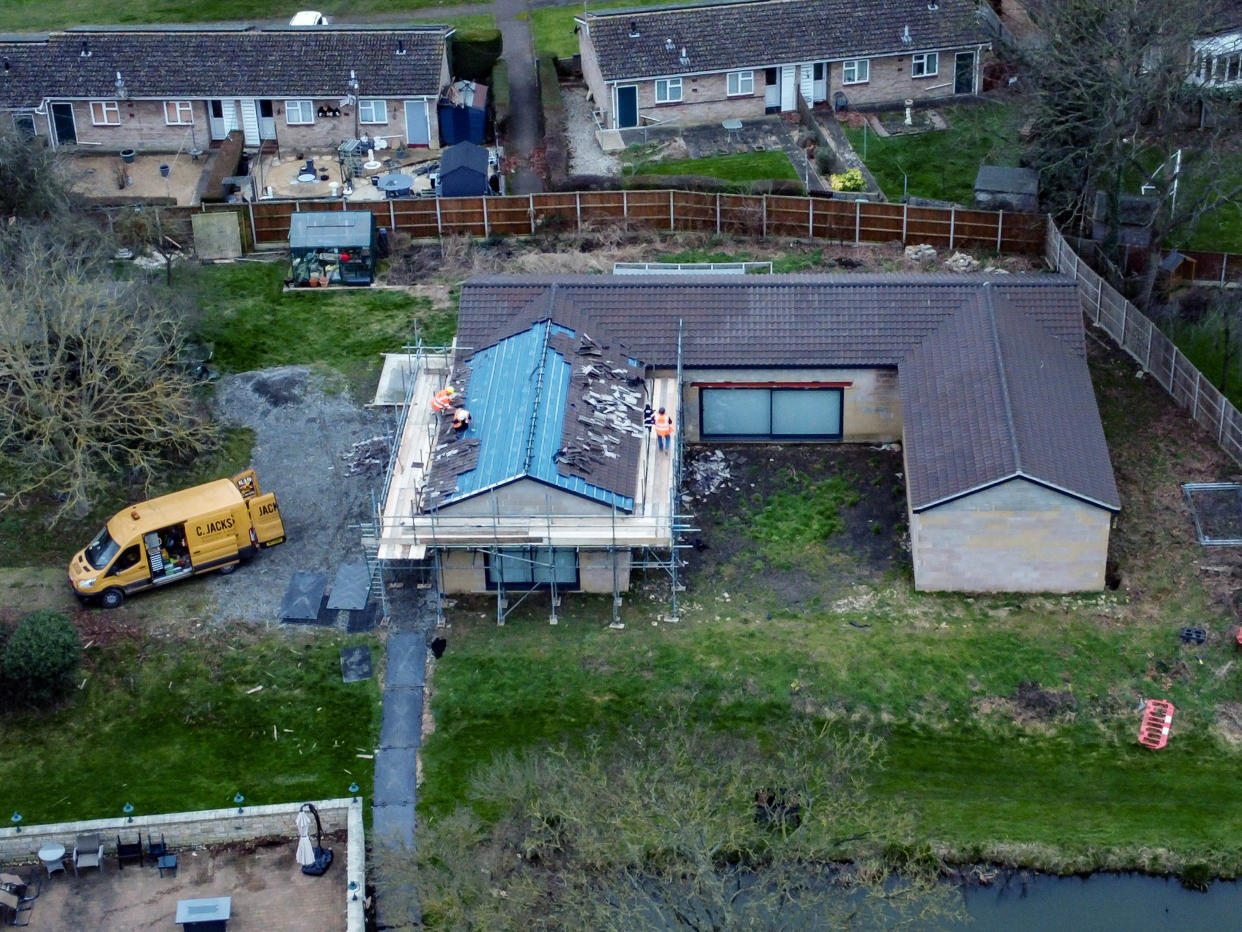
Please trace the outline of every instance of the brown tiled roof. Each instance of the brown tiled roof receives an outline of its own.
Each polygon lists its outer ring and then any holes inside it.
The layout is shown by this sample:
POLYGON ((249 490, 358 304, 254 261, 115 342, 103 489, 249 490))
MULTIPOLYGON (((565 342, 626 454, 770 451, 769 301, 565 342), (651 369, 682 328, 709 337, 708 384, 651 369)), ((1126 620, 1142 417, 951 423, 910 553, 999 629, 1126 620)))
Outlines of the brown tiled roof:
POLYGON ((0 57, 9 65, 0 81, 0 107, 34 107, 45 98, 78 99, 115 99, 116 72, 121 72, 129 98, 300 97, 317 98, 345 96, 352 69, 357 75, 364 98, 438 96, 448 26, 257 27, 240 24, 196 27, 84 27, 61 33, 0 36, 0 57), (398 54, 400 42, 406 54, 398 54))
POLYGON ((974 0, 939 0, 937 9, 931 10, 925 0, 751 0, 657 8, 638 8, 615 11, 589 11, 584 14, 605 80, 771 67, 782 64, 940 50, 988 43, 988 36, 976 18, 974 0), (906 45, 901 39, 908 26, 911 42, 906 45), (681 63, 681 48, 685 48, 689 64, 681 63))
MULTIPOLYGON (((519 332, 537 320, 548 318, 590 331, 590 327, 572 321, 588 321, 624 342, 633 356, 659 367, 676 365, 678 322, 684 320, 683 361, 686 366, 893 366, 977 291, 984 278, 964 275, 836 275, 725 276, 708 280, 701 276, 499 276, 470 279, 462 288, 458 340, 465 347, 484 347, 503 334, 519 332)), ((1040 276, 995 278, 993 287, 1074 351, 1083 353, 1082 325, 1075 292, 1063 276, 1040 276)))
POLYGON ((564 277, 504 276, 472 279, 462 287, 458 343, 479 347, 540 320, 575 321, 575 328, 597 327, 624 340, 631 356, 665 369, 676 365, 679 321, 682 325, 682 363, 688 369, 711 367, 898 367, 908 444, 910 501, 918 509, 1019 474, 1112 510, 1119 502, 1087 368, 1080 304, 1073 281, 1061 276, 893 275, 757 276, 705 280, 702 276, 596 276, 564 277))
POLYGON ((909 503, 917 512, 1009 479, 1023 477, 1115 511, 1120 503, 1084 357, 1055 338, 989 283, 985 283, 957 312, 907 354, 899 367, 909 503))

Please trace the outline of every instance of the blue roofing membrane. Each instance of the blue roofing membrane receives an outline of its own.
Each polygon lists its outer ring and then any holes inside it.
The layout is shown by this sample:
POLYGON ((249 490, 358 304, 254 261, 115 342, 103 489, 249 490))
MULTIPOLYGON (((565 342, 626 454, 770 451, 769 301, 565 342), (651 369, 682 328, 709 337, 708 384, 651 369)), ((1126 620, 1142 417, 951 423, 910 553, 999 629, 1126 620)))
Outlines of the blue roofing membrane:
POLYGON ((591 484, 581 478, 559 474, 554 456, 561 447, 572 364, 546 343, 549 333, 559 333, 572 338, 574 331, 546 320, 473 354, 469 362, 471 370, 467 402, 472 420, 470 433, 480 441, 476 468, 457 476, 457 492, 445 499, 444 503, 460 500, 492 487, 525 477, 529 477, 629 513, 634 507, 634 499, 591 484))

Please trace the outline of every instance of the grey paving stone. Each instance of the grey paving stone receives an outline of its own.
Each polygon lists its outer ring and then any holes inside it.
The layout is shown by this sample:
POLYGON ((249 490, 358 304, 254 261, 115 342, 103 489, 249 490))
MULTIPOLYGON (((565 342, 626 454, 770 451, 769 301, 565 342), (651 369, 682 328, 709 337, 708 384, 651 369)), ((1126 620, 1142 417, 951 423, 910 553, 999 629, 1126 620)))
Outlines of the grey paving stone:
POLYGON ((385 687, 422 687, 425 683, 426 659, 426 637, 420 632, 397 632, 390 636, 387 643, 387 664, 385 682, 385 687))
POLYGON ((375 784, 373 806, 383 806, 413 804, 416 799, 416 769, 415 758, 416 752, 414 748, 381 748, 375 756, 375 784))
POLYGON ((333 581, 327 607, 333 609, 359 610, 365 607, 368 599, 370 587, 370 575, 364 561, 341 564, 333 581))

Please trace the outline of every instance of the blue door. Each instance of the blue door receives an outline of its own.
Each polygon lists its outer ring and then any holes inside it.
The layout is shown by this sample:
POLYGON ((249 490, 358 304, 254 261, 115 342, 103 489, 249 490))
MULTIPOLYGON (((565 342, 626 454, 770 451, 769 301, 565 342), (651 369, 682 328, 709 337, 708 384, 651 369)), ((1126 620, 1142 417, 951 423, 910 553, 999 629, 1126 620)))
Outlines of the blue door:
POLYGON ((617 90, 617 128, 636 127, 638 123, 637 85, 619 86, 617 90))

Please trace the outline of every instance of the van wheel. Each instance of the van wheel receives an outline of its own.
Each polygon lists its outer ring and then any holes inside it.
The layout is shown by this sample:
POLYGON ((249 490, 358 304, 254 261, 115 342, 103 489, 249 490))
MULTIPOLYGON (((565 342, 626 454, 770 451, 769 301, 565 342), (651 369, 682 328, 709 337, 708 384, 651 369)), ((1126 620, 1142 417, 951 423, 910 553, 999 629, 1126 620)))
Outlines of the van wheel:
POLYGON ((230 563, 219 568, 218 573, 221 575, 228 575, 234 572, 238 567, 238 563, 230 563))
POLYGON ((122 605, 125 600, 125 595, 123 590, 114 587, 105 590, 99 597, 100 603, 104 608, 113 609, 122 605))

